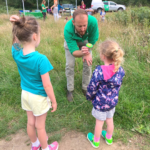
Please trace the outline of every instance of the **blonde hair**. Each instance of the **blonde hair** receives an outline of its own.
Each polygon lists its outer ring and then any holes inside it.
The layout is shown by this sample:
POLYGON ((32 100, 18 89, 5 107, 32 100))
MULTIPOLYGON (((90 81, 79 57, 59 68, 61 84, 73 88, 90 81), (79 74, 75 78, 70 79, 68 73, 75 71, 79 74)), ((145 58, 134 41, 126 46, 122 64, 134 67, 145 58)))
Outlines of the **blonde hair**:
POLYGON ((100 54, 104 55, 108 60, 113 61, 115 66, 115 70, 114 70, 116 73, 121 65, 121 62, 122 64, 124 60, 123 55, 124 57, 124 52, 117 42, 116 42, 112 40, 108 40, 104 41, 104 42, 100 44, 99 49, 100 54))

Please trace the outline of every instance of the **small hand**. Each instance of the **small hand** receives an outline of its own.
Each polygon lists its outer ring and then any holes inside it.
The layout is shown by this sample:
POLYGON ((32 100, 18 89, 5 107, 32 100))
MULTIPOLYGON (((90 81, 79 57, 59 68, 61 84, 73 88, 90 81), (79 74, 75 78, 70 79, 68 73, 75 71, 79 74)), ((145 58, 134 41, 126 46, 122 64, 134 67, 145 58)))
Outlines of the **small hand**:
POLYGON ((92 65, 92 57, 90 53, 88 55, 84 55, 83 58, 83 63, 86 59, 86 61, 88 65, 88 66, 92 65))
POLYGON ((19 20, 19 16, 15 15, 12 15, 10 18, 11 23, 12 22, 16 22, 15 21, 19 20))
POLYGON ((82 46, 81 50, 84 55, 88 55, 90 52, 89 53, 89 48, 85 46, 82 46))
POLYGON ((57 108, 57 102, 53 103, 52 102, 52 106, 53 110, 50 112, 55 112, 57 108))

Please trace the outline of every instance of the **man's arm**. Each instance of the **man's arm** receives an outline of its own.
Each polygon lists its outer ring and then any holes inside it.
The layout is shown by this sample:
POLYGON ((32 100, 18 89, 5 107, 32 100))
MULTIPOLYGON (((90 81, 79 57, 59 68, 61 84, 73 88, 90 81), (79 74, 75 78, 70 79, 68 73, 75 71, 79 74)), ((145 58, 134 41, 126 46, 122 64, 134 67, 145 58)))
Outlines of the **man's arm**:
POLYGON ((77 50, 73 52, 73 56, 76 57, 82 57, 86 55, 90 54, 89 49, 88 47, 84 46, 82 46, 81 50, 77 50))
POLYGON ((80 51, 79 48, 75 39, 72 38, 73 34, 72 36, 72 33, 68 32, 67 27, 68 26, 65 26, 64 33, 65 40, 67 44, 69 50, 71 54, 75 57, 82 57, 90 54, 89 49, 85 46, 82 47, 80 51))
POLYGON ((89 49, 85 46, 82 47, 80 51, 79 48, 77 44, 77 41, 71 37, 74 36, 66 30, 64 30, 64 35, 67 46, 71 54, 75 57, 83 57, 85 55, 89 54, 89 49))
POLYGON ((87 90, 86 99, 90 101, 93 100, 97 92, 99 87, 100 81, 101 77, 100 79, 100 75, 97 70, 98 69, 95 69, 92 76, 91 80, 87 88, 87 90))
POLYGON ((81 50, 77 50, 72 53, 74 57, 83 57, 84 54, 83 54, 81 50))

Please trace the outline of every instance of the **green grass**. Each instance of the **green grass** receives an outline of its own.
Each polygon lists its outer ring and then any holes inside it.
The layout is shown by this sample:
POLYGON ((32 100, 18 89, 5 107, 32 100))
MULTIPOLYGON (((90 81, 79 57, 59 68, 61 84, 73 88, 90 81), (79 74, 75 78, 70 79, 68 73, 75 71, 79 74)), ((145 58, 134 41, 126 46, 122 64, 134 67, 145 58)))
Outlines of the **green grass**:
MULTIPOLYGON (((99 40, 93 49, 93 71, 96 65, 102 64, 96 50, 100 42, 108 38, 112 38, 119 42, 125 51, 125 61, 123 65, 126 74, 119 95, 119 102, 116 108, 116 112, 114 118, 115 129, 114 138, 115 141, 119 140, 127 141, 127 137, 134 136, 134 133, 139 133, 143 135, 150 135, 150 64, 147 62, 150 61, 150 51, 148 42, 145 44, 147 34, 146 30, 141 30, 131 24, 126 27, 120 24, 116 24, 111 18, 115 13, 108 13, 109 22, 101 23, 99 21, 99 28, 100 36, 99 40), (123 132, 126 136, 121 136, 123 132)), ((39 20, 41 28, 41 42, 37 50, 41 53, 47 56, 54 68, 50 73, 50 75, 54 90, 58 105, 57 111, 53 113, 49 112, 46 121, 46 129, 49 134, 63 129, 80 131, 84 133, 93 132, 95 124, 95 119, 91 116, 92 104, 86 100, 82 93, 81 83, 82 83, 82 59, 76 59, 75 76, 75 80, 74 101, 70 103, 67 101, 66 96, 65 57, 65 51, 63 45, 64 40, 63 31, 65 24, 64 20, 61 18, 58 23, 54 23, 52 16, 48 16, 46 22, 39 20)), ((21 98, 20 77, 16 65, 11 55, 11 42, 12 38, 11 33, 11 23, 9 23, 6 16, 0 16, 0 20, 4 19, 0 25, 1 26, 0 33, 0 79, 1 82, 0 87, 0 138, 3 138, 11 134, 16 132, 20 129, 26 130, 26 124, 27 120, 25 111, 21 110, 21 103, 20 96, 21 98)), ((50 140, 57 140, 61 139, 62 134, 58 133, 52 136, 50 140)))

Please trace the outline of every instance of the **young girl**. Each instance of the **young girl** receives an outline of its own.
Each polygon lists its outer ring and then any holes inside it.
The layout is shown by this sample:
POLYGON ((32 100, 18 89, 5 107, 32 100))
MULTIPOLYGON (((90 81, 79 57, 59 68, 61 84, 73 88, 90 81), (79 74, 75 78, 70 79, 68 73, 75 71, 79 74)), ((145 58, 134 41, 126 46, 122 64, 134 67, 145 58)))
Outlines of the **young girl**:
POLYGON ((43 150, 58 150, 58 143, 54 142, 50 145, 47 144, 47 135, 45 129, 45 122, 47 114, 50 108, 50 101, 52 102, 52 106, 53 110, 51 112, 55 112, 57 108, 57 104, 53 90, 52 84, 51 84, 48 72, 53 69, 53 67, 45 55, 39 53, 34 49, 40 44, 40 28, 35 18, 29 17, 24 17, 20 18, 15 15, 10 16, 10 20, 13 24, 13 28, 12 32, 13 34, 13 38, 12 55, 17 65, 18 69, 21 79, 21 86, 22 90, 21 99, 22 109, 26 110, 27 116, 27 132, 30 139, 32 143, 32 147, 31 150, 39 150, 41 146, 43 150), (22 44, 23 48, 20 48, 19 44, 22 44), (38 139, 36 133, 37 129, 38 139))
POLYGON ((47 1, 43 0, 41 5, 42 9, 43 19, 45 21, 47 10, 48 7, 45 7, 46 2, 47 1))
POLYGON ((122 82, 123 76, 124 78, 125 73, 123 69, 120 65, 123 60, 123 57, 124 53, 120 46, 115 42, 110 40, 107 40, 101 44, 99 49, 100 51, 100 58, 104 63, 104 65, 98 65, 94 71, 93 74, 92 78, 87 88, 87 94, 86 96, 87 100, 91 100, 93 105, 92 114, 96 120, 95 131, 93 136, 92 132, 87 134, 87 139, 89 140, 93 147, 98 148, 100 143, 100 136, 102 131, 102 136, 105 140, 108 145, 111 145, 113 141, 112 136, 114 128, 113 121, 113 116, 115 112, 115 106, 117 105, 119 92, 122 82), (107 127, 107 131, 102 130, 102 126, 103 128, 104 121, 106 121, 107 127))
POLYGON ((101 21, 104 22, 106 13, 104 10, 104 8, 102 8, 102 10, 100 14, 101 18, 101 21))
POLYGON ((51 10, 53 14, 55 22, 59 19, 58 9, 58 5, 56 1, 55 3, 51 8, 51 10))

